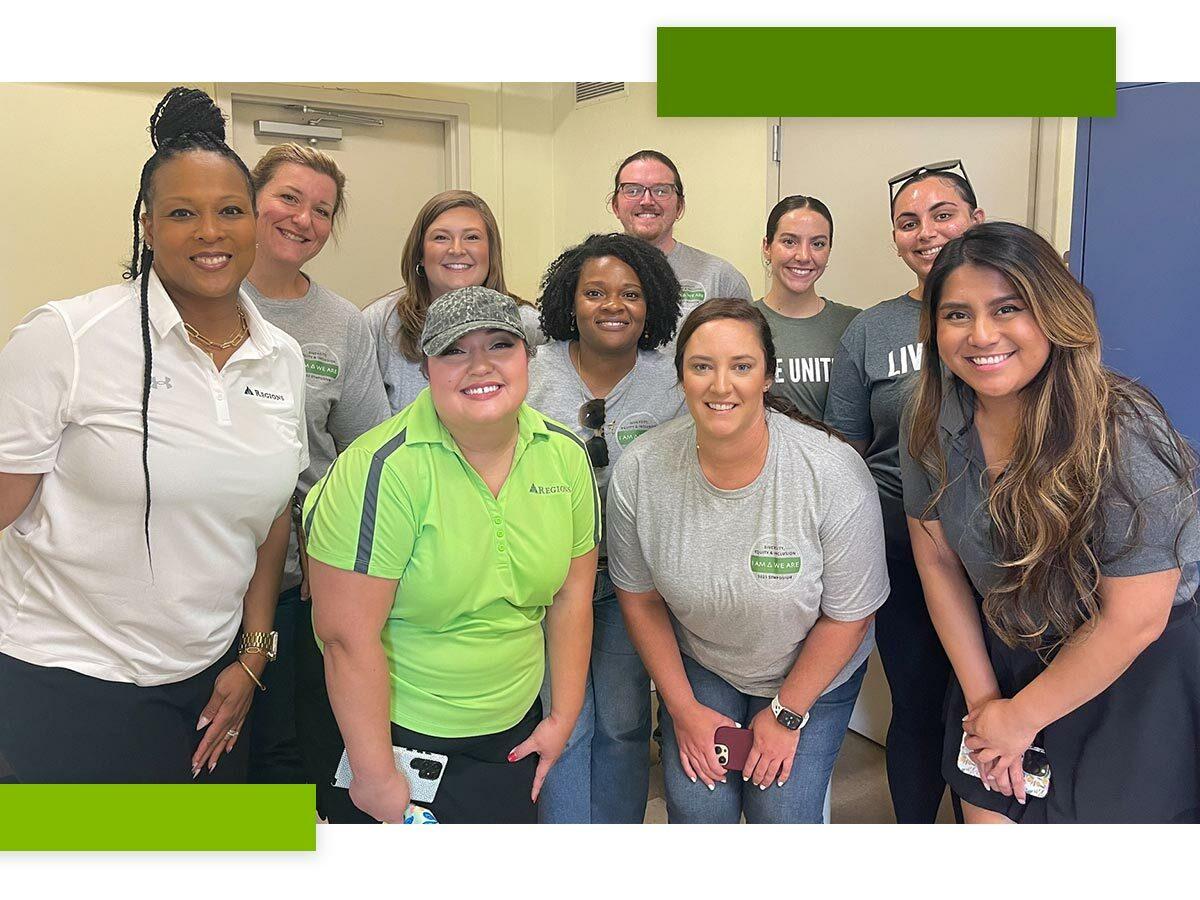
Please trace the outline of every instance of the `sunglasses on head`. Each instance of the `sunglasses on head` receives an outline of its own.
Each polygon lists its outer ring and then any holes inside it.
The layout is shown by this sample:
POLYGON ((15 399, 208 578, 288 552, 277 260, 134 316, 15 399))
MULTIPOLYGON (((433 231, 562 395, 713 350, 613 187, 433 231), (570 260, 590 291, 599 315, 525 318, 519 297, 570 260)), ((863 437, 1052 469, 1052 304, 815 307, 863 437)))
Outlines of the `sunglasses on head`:
POLYGON ((596 432, 585 444, 591 465, 595 468, 603 468, 609 464, 608 448, 603 436, 602 431, 605 421, 605 401, 603 397, 586 401, 579 409, 579 421, 582 426, 596 432))
POLYGON ((888 180, 889 198, 889 207, 894 201, 897 185, 901 186, 910 179, 924 173, 937 173, 952 170, 956 168, 960 170, 963 179, 970 187, 970 181, 961 159, 955 159, 931 163, 919 166, 894 175, 888 180))

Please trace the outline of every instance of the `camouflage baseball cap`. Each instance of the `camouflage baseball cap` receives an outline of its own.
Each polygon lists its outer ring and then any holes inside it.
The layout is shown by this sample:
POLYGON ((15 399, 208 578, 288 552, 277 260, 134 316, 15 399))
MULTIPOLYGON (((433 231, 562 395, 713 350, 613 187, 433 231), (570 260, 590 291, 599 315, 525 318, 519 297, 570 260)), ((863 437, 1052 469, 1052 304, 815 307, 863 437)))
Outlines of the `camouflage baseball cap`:
POLYGON ((496 329, 509 332, 522 339, 526 338, 516 302, 510 297, 483 286, 469 286, 448 292, 434 301, 428 309, 420 343, 424 354, 431 357, 440 355, 464 334, 481 329, 496 329))

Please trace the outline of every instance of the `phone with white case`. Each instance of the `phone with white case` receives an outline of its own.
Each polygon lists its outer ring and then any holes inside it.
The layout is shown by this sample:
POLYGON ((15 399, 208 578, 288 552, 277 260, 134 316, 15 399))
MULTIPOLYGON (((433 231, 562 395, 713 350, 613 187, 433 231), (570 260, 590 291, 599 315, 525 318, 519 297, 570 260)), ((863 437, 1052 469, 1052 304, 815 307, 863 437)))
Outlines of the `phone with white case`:
MULTIPOLYGON (((1050 783, 1050 765, 1044 750, 1032 745, 1025 753, 1022 763, 1025 791, 1030 796, 1043 798, 1047 795, 1050 783)), ((964 733, 957 762, 959 770, 978 779, 980 775, 978 768, 970 757, 970 751, 966 744, 966 734, 964 733)))
MULTIPOLYGON (((442 754, 393 746, 396 769, 404 775, 409 784, 411 801, 421 803, 432 803, 448 764, 448 757, 442 754)), ((353 779, 347 752, 344 750, 332 782, 332 786, 348 789, 353 779)))

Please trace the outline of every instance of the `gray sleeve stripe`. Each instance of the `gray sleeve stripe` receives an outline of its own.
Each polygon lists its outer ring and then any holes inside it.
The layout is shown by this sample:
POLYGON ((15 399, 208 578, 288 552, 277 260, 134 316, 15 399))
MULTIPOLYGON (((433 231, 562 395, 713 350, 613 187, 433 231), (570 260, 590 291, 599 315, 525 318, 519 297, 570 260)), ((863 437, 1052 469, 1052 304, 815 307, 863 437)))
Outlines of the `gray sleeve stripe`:
POLYGON ((374 452, 369 470, 364 492, 364 498, 360 525, 358 546, 354 571, 363 574, 368 574, 373 549, 379 486, 384 465, 388 457, 406 442, 406 428, 374 452))
POLYGON ((303 527, 306 545, 311 540, 311 536, 313 520, 325 488, 328 483, 328 477, 321 484, 321 488, 314 499, 308 514, 303 523, 303 527))
POLYGON ((601 539, 601 531, 602 525, 601 520, 599 496, 595 475, 586 447, 580 438, 570 430, 566 429, 547 419, 543 418, 544 425, 550 431, 564 435, 571 439, 583 451, 588 463, 588 470, 591 481, 594 509, 594 542, 598 545, 601 539))

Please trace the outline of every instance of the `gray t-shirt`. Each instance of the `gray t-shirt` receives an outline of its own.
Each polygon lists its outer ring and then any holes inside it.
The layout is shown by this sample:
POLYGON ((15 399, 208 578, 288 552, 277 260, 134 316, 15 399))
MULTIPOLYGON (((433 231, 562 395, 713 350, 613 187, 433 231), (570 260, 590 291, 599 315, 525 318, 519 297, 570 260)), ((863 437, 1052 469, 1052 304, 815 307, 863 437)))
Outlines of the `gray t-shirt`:
MULTIPOLYGON (((263 317, 295 339, 301 346, 306 372, 305 412, 311 465, 300 475, 298 489, 302 497, 326 471, 338 453, 359 436, 391 415, 374 357, 375 343, 360 311, 353 304, 309 279, 309 290, 302 298, 282 300, 265 298, 247 279, 242 285, 263 317)), ((296 541, 293 531, 281 587, 286 590, 301 583, 296 541)))
MULTIPOLYGON (((877 490, 861 457, 844 442, 773 412, 768 412, 769 448, 763 471, 749 486, 735 490, 718 490, 704 476, 697 461, 695 424, 690 416, 677 419, 642 436, 623 456, 612 475, 608 499, 610 576, 617 587, 633 592, 657 590, 666 602, 681 651, 747 695, 773 697, 792 668, 810 629, 822 614, 837 621, 857 621, 875 612, 888 597, 889 587, 877 490)), ((845 682, 869 654, 874 644, 873 628, 827 691, 845 682)))
MULTIPOLYGON (((363 310, 363 315, 374 338, 377 363, 382 376, 387 399, 394 414, 412 402, 428 382, 421 373, 419 363, 407 360, 398 350, 397 337, 400 319, 394 314, 394 306, 404 289, 400 288, 375 300, 363 310)), ((545 343, 546 338, 540 329, 538 308, 519 303, 519 311, 530 347, 545 343)))
POLYGON ((918 340, 921 303, 904 294, 863 311, 851 322, 842 336, 831 370, 824 420, 850 440, 868 442, 865 458, 879 489, 889 546, 907 548, 909 541, 903 506, 898 454, 899 421, 921 367, 923 346, 918 340))
MULTIPOLYGON (((1154 452, 1152 441, 1164 451, 1161 419, 1150 412, 1152 425, 1128 416, 1122 420, 1119 465, 1133 499, 1141 509, 1143 524, 1140 536, 1131 535, 1133 509, 1114 487, 1101 494, 1105 520, 1105 535, 1099 546, 1092 547, 1104 576, 1123 577, 1181 568, 1181 576, 1174 600, 1175 606, 1192 599, 1200 582, 1200 522, 1196 498, 1173 487, 1174 476, 1154 452)), ((903 476, 905 510, 915 519, 940 519, 950 547, 957 553, 976 591, 983 597, 1002 577, 992 539, 992 522, 988 511, 984 453, 973 424, 974 402, 971 390, 950 388, 943 397, 938 432, 940 447, 946 460, 948 489, 928 516, 923 512, 933 492, 933 477, 907 453, 908 427, 902 427, 900 453, 903 476)))
MULTIPOLYGON (((730 262, 677 241, 666 257, 681 286, 679 325, 690 312, 706 300, 718 297, 733 297, 754 300, 748 281, 730 262)), ((673 358, 675 345, 673 340, 665 346, 658 351, 673 358)))
MULTIPOLYGON (((625 448, 646 431, 685 413, 686 408, 671 360, 654 351, 640 350, 634 367, 605 397, 605 421, 603 432, 609 455, 609 465, 595 471, 603 504, 610 475, 625 448)), ((528 405, 569 427, 586 442, 594 433, 579 423, 580 406, 594 398, 570 360, 568 341, 553 341, 540 349, 529 365, 529 388, 526 400, 528 405)), ((607 555, 602 544, 601 557, 607 555)))
POLYGON ((763 300, 755 301, 755 305, 768 321, 777 355, 773 393, 790 400, 803 412, 813 418, 823 421, 833 359, 843 333, 861 310, 822 298, 825 304, 816 315, 804 318, 785 316, 774 310, 763 300))

